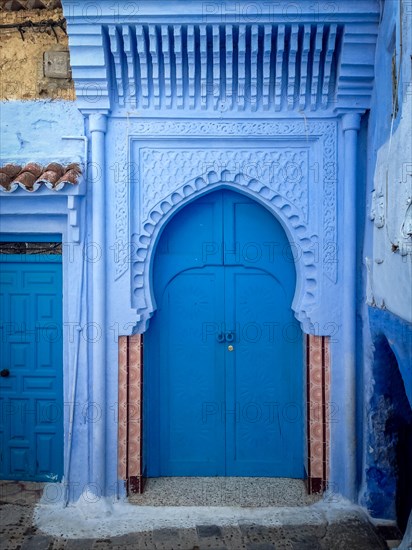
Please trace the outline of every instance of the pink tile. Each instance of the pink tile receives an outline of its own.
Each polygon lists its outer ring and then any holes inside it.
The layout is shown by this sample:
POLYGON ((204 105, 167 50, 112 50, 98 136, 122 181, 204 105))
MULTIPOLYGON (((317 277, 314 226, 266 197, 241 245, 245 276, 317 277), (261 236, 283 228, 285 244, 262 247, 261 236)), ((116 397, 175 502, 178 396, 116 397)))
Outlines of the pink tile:
POLYGON ((121 336, 118 343, 118 477, 125 480, 127 476, 127 401, 127 348, 128 346, 127 337, 121 336))

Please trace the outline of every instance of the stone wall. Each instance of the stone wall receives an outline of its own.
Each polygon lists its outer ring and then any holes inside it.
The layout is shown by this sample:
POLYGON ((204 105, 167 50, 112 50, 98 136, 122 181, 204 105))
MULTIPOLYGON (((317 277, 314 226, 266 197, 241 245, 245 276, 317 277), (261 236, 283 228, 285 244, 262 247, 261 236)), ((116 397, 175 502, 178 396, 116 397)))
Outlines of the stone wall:
POLYGON ((63 29, 46 25, 46 21, 58 21, 63 19, 63 13, 61 9, 52 10, 23 10, 15 12, 0 12, 0 25, 23 24, 28 22, 37 23, 45 23, 40 27, 21 27, 22 35, 18 28, 0 28, 0 70, 1 74, 0 91, 0 100, 32 100, 41 98, 75 100, 74 84, 71 78, 44 77, 44 54, 48 52, 68 52, 68 38, 63 29))

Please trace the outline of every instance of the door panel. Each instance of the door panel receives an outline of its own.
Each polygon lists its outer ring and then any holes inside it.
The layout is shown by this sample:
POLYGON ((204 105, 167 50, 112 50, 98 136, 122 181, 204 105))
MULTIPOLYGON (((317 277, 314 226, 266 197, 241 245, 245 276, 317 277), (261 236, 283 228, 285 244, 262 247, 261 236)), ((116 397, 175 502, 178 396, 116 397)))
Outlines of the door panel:
MULTIPOLYGON (((215 346, 215 339, 207 336, 207 324, 214 326, 223 316, 223 305, 220 299, 223 272, 221 268, 205 268, 184 272, 170 282, 162 296, 154 329, 151 333, 158 340, 145 339, 145 345, 151 348, 157 345, 159 362, 148 363, 149 375, 158 387, 152 389, 158 394, 159 414, 158 428, 160 437, 156 443, 154 431, 151 438, 152 455, 158 453, 161 461, 156 465, 156 460, 149 460, 149 475, 224 475, 224 427, 219 417, 215 416, 212 422, 205 422, 205 415, 224 399, 223 349, 215 346)), ((150 429, 156 426, 156 410, 149 407, 147 423, 150 429)))
POLYGON ((290 301, 293 299, 296 281, 295 266, 289 243, 282 227, 268 210, 257 203, 238 193, 226 192, 223 195, 224 222, 224 265, 238 265, 265 270, 274 275, 281 281, 290 301))
POLYGON ((227 410, 237 412, 226 416, 227 441, 226 454, 226 476, 262 476, 303 477, 302 452, 303 436, 301 416, 292 423, 285 416, 285 411, 301 412, 302 394, 301 368, 301 338, 290 342, 284 337, 285 327, 299 328, 287 302, 285 290, 276 278, 264 271, 241 268, 226 268, 226 318, 230 327, 233 325, 236 332, 234 351, 226 353, 227 389, 226 396, 227 410))
POLYGON ((302 335, 291 308, 296 279, 293 261, 285 254, 290 248, 284 231, 268 211, 242 194, 219 190, 182 209, 167 226, 160 240, 153 267, 153 284, 157 308, 145 337, 145 363, 144 420, 145 462, 148 476, 202 476, 206 475, 303 477, 302 360, 302 335), (232 332, 233 342, 223 341, 225 336, 232 332))
POLYGON ((169 221, 160 239, 156 252, 156 264, 154 268, 154 274, 153 281, 156 299, 171 279, 184 270, 207 265, 222 265, 223 261, 222 242, 222 202, 208 195, 190 205, 169 221))
POLYGON ((1 452, 1 475, 3 479, 46 481, 58 480, 62 477, 63 461, 63 404, 62 371, 62 271, 61 256, 0 255, 1 311, 1 343, 0 370, 7 369, 11 372, 8 377, 0 377, 0 387, 2 399, 1 426, 2 447, 1 452))

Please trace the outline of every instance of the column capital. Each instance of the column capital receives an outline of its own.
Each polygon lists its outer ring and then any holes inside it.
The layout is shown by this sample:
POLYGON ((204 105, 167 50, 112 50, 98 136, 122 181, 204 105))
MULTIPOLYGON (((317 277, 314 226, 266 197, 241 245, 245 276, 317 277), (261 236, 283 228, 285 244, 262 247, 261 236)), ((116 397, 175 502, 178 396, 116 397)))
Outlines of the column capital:
POLYGON ((344 133, 348 130, 354 130, 359 131, 360 128, 361 116, 359 113, 347 113, 342 116, 342 126, 344 133))
POLYGON ((107 115, 100 113, 93 113, 89 115, 89 130, 91 133, 95 132, 99 132, 106 133, 107 129, 107 115))

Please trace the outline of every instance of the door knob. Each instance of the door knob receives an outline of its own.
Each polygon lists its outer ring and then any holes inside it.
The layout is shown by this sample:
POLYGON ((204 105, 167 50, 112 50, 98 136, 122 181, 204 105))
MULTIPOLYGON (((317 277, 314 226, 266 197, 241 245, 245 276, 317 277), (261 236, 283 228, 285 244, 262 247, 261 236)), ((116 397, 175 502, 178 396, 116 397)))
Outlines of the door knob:
POLYGON ((217 336, 217 340, 220 344, 221 343, 225 341, 225 334, 223 333, 219 333, 217 336))
POLYGON ((227 332, 225 337, 227 342, 233 342, 235 337, 235 333, 233 331, 229 331, 227 332))
POLYGON ((234 347, 231 345, 228 346, 228 351, 231 352, 234 350, 234 347))
POLYGON ((0 372, 0 376, 3 377, 8 377, 10 375, 10 371, 7 369, 2 369, 0 372))

